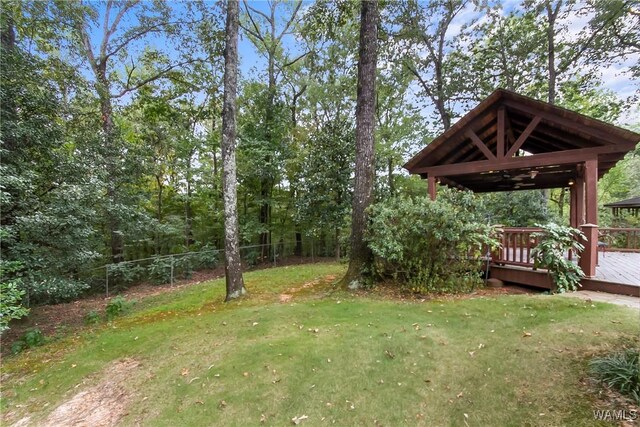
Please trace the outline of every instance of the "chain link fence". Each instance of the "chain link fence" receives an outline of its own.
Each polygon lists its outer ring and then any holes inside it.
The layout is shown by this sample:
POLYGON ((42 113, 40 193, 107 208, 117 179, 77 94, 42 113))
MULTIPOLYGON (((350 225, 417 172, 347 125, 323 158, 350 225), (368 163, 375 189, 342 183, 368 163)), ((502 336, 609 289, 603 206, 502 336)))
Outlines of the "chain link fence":
MULTIPOLYGON (((224 249, 206 249, 206 250, 154 256, 104 265, 90 270, 85 279, 95 291, 102 289, 107 297, 116 292, 138 283, 167 284, 174 285, 175 281, 189 278, 196 271, 215 269, 224 265, 224 249)), ((287 241, 280 239, 269 244, 240 246, 240 253, 244 268, 250 268, 260 265, 270 265, 274 267, 295 257, 305 258, 313 262, 331 257, 339 258, 341 242, 331 238, 319 239, 308 238, 297 241, 287 241)))

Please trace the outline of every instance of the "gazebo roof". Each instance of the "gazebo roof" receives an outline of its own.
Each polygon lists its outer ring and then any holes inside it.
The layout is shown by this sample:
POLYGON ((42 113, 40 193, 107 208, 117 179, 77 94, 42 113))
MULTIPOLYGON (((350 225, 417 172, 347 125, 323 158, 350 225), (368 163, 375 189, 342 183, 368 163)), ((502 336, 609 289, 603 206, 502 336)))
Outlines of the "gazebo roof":
POLYGON ((635 197, 633 198, 632 198, 616 202, 603 205, 606 207, 613 208, 640 208, 640 197, 635 197))
POLYGON ((445 132, 438 137, 403 166, 412 174, 419 174, 424 178, 428 176, 437 177, 445 184, 478 192, 500 191, 564 187, 570 184, 581 172, 581 163, 587 160, 597 159, 598 177, 602 176, 640 142, 640 134, 635 133, 563 108, 539 101, 499 88, 445 132))

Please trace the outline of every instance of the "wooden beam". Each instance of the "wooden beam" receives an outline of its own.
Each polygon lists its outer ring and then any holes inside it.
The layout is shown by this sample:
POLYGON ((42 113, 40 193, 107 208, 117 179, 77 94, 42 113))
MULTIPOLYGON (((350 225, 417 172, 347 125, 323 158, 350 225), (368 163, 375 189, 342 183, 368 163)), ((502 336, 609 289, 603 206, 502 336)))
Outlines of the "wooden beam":
POLYGON ((585 218, 584 214, 585 210, 584 205, 584 180, 579 169, 579 175, 576 180, 575 184, 576 190, 576 211, 575 215, 576 219, 576 227, 579 227, 580 225, 585 223, 585 218))
POLYGON ((536 115, 522 133, 507 153, 505 157, 509 158, 513 156, 522 146, 527 139, 535 129, 540 122, 542 118, 538 115, 536 115))
POLYGON ((596 225, 598 224, 597 190, 598 172, 598 164, 597 159, 590 159, 585 162, 584 170, 585 194, 585 222, 596 225))
POLYGON ((496 157, 489 149, 473 130, 469 129, 466 133, 471 140, 482 152, 488 160, 496 160, 496 157))
POLYGON ((431 200, 434 201, 436 200, 437 191, 435 177, 429 174, 428 179, 428 193, 431 200))
POLYGON ((615 141, 623 138, 614 134, 608 129, 603 129, 608 126, 604 123, 596 128, 597 121, 583 117, 578 120, 574 119, 572 120, 556 114, 526 105, 514 100, 504 99, 503 104, 512 109, 528 114, 532 116, 539 115, 547 122, 555 124, 557 128, 565 128, 576 134, 586 140, 592 140, 596 139, 604 142, 610 144, 615 141))
POLYGON ((505 157, 505 108, 506 107, 502 106, 498 108, 497 115, 497 151, 496 156, 500 159, 505 157))
POLYGON ((436 176, 450 176, 479 173, 494 170, 504 170, 521 168, 526 167, 535 167, 566 164, 574 164, 582 162, 595 157, 601 154, 616 153, 623 153, 635 149, 635 143, 620 144, 547 153, 538 154, 534 155, 500 159, 494 161, 490 160, 453 164, 446 164, 434 166, 420 167, 408 170, 412 174, 416 174, 427 173, 436 176))

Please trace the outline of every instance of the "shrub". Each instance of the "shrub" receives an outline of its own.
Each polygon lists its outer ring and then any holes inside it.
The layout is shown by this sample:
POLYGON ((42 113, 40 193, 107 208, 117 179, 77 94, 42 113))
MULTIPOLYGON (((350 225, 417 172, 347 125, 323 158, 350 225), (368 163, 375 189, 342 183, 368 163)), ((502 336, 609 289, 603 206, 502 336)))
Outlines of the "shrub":
POLYGON ((85 290, 89 289, 89 284, 80 281, 58 277, 51 277, 38 280, 29 281, 26 285, 29 289, 29 298, 32 303, 47 304, 54 304, 73 300, 78 298, 85 290))
POLYGON ((200 251, 189 256, 192 258, 193 265, 195 269, 215 268, 218 263, 218 251, 208 246, 204 246, 200 251))
POLYGON ((572 250, 576 254, 582 251, 584 247, 578 240, 586 240, 584 234, 575 228, 550 223, 545 225, 535 224, 544 230, 538 233, 534 233, 533 236, 539 239, 537 246, 531 251, 534 258, 534 266, 539 267, 546 268, 551 276, 558 292, 563 293, 567 291, 575 291, 580 285, 580 281, 584 274, 581 269, 577 265, 565 258, 565 254, 568 250, 572 250))
POLYGON ((629 349, 592 360, 590 364, 591 373, 598 379, 625 395, 630 397, 638 404, 640 404, 640 366, 639 362, 640 356, 640 351, 637 349, 629 349))
POLYGON ((121 296, 117 296, 108 302, 105 308, 106 318, 110 321, 117 317, 122 315, 129 311, 133 306, 136 302, 133 300, 128 301, 121 296))
POLYGON ((0 334, 9 328, 8 325, 12 319, 18 319, 26 316, 30 311, 22 305, 22 299, 25 292, 19 288, 19 280, 14 280, 0 283, 0 334))
POLYGON ((494 248, 498 243, 490 236, 490 228, 474 221, 472 196, 462 195, 463 199, 452 202, 445 198, 434 202, 424 197, 412 199, 399 198, 387 200, 373 205, 369 211, 370 222, 367 239, 374 256, 371 272, 375 279, 391 278, 406 287, 418 292, 432 291, 449 292, 468 291, 481 283, 481 264, 480 257, 484 244, 494 248))
POLYGON ((33 329, 27 330, 23 336, 12 344, 11 350, 14 355, 28 348, 33 348, 44 344, 46 340, 43 333, 39 329, 35 328, 33 329))
POLYGON ((92 311, 87 312, 84 318, 84 323, 88 325, 94 325, 99 323, 101 319, 101 317, 99 313, 95 310, 90 310, 92 311))
POLYGON ((171 257, 156 257, 153 261, 148 268, 148 274, 151 281, 156 284, 162 284, 167 283, 171 281, 171 257))
POLYGON ((117 289, 121 287, 126 287, 139 281, 144 277, 145 272, 145 268, 135 263, 128 263, 122 263, 112 264, 108 266, 109 282, 112 289, 117 289))

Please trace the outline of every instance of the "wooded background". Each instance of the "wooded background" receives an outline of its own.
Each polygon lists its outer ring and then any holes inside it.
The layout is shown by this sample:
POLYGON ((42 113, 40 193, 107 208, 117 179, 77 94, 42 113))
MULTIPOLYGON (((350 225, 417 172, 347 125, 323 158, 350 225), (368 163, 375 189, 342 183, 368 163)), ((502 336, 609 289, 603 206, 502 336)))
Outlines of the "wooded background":
MULTIPOLYGON (((64 299, 84 289, 93 269, 109 263, 223 247, 223 206, 221 180, 221 123, 225 10, 221 3, 206 1, 182 3, 132 0, 119 2, 4 1, 1 10, 1 224, 3 281, 10 277, 43 301, 64 299)), ((402 172, 401 164, 499 86, 601 119, 638 130, 638 87, 640 48, 640 12, 635 1, 528 0, 503 6, 494 1, 438 0, 379 3, 375 146, 376 158, 374 200, 426 194, 425 183, 402 172), (612 69, 624 84, 605 88, 612 69)), ((241 37, 250 48, 241 48, 241 72, 238 88, 238 202, 241 245, 262 245, 244 253, 245 260, 272 259, 274 250, 299 255, 314 255, 341 257, 348 246, 354 162, 356 80, 360 3, 355 1, 280 2, 240 2, 241 37)), ((495 193, 481 197, 487 222, 522 226, 568 216, 566 190, 559 189, 548 192, 495 193)), ((599 187, 602 203, 640 195, 640 148, 604 177, 599 187)), ((600 223, 609 224, 617 220, 603 209, 600 223)))

